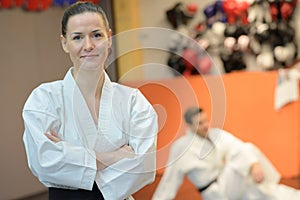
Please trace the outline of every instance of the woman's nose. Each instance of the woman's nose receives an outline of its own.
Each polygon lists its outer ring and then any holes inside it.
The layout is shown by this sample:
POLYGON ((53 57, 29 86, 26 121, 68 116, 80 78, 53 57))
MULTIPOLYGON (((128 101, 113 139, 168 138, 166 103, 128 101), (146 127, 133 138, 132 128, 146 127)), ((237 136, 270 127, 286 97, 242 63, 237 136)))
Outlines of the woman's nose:
POLYGON ((85 40, 84 46, 84 50, 86 51, 90 51, 94 49, 94 47, 95 47, 93 42, 91 38, 87 37, 85 40))

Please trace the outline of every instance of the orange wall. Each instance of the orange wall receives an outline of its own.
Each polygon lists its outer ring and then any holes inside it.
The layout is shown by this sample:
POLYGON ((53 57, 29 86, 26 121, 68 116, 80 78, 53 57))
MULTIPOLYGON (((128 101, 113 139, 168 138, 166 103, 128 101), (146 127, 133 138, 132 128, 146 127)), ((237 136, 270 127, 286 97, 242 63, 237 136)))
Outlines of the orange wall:
POLYGON ((299 110, 300 101, 289 104, 278 111, 274 110, 274 94, 277 78, 277 72, 275 72, 255 73, 251 72, 247 73, 239 72, 217 76, 195 76, 186 78, 182 77, 176 78, 169 80, 133 83, 128 85, 138 87, 155 107, 159 115, 159 120, 160 130, 158 136, 158 148, 157 157, 158 173, 161 173, 166 163, 170 146, 174 140, 184 133, 185 125, 182 120, 182 116, 187 107, 194 105, 200 105, 210 114, 212 126, 217 127, 224 128, 243 140, 255 143, 267 156, 273 163, 282 175, 286 177, 299 175, 300 171, 300 131, 299 126, 300 114, 299 110))
POLYGON ((300 101, 293 103, 287 105, 278 111, 274 110, 274 95, 277 79, 277 72, 270 72, 268 73, 255 73, 235 74, 224 76, 224 83, 226 84, 227 98, 227 107, 228 111, 226 117, 224 128, 230 131, 239 137, 246 141, 250 141, 256 144, 267 156, 282 174, 284 176, 290 176, 299 175, 300 171, 300 129, 299 125, 300 119, 300 101))

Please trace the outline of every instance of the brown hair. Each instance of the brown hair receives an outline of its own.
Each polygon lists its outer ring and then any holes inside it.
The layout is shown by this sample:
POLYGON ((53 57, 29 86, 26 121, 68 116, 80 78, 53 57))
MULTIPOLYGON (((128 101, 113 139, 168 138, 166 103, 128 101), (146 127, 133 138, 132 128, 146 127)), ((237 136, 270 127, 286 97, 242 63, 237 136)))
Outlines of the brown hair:
POLYGON ((107 31, 110 29, 106 14, 100 6, 89 2, 88 2, 79 1, 71 5, 67 8, 66 9, 62 18, 61 25, 61 32, 64 37, 66 36, 67 28, 67 24, 69 20, 69 18, 75 15, 81 14, 87 12, 92 12, 99 13, 103 18, 107 31))
POLYGON ((192 124, 192 118, 197 114, 203 112, 203 109, 199 107, 191 107, 189 108, 188 108, 184 115, 184 120, 185 118, 186 123, 191 124, 192 124))

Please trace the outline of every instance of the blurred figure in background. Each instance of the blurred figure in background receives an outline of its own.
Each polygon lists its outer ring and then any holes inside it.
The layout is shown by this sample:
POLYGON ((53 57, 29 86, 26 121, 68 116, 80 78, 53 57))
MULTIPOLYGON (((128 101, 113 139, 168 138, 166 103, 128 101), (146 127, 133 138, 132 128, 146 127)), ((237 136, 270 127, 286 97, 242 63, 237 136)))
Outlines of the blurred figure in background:
POLYGON ((192 107, 187 110, 184 117, 188 127, 186 134, 173 143, 171 148, 168 163, 162 178, 158 186, 152 199, 155 200, 169 200, 174 199, 185 175, 197 187, 204 200, 251 200, 255 199, 264 200, 300 200, 300 191, 283 185, 279 184, 280 176, 279 174, 270 162, 257 147, 249 143, 245 143, 231 134, 223 130, 209 127, 209 123, 207 115, 200 107, 192 107))

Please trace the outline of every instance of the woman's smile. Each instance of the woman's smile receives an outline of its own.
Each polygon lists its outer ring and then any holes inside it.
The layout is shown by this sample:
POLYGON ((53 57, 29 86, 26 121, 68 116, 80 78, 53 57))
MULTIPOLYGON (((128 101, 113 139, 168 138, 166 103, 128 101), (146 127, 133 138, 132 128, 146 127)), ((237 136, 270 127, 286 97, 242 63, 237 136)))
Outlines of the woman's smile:
POLYGON ((94 58, 100 56, 97 54, 86 54, 88 55, 83 55, 79 57, 82 59, 89 59, 94 58))

